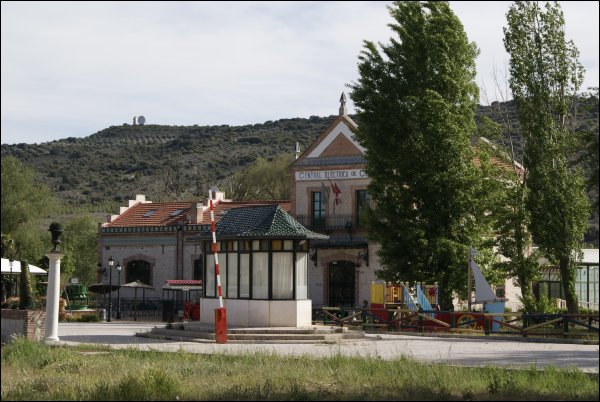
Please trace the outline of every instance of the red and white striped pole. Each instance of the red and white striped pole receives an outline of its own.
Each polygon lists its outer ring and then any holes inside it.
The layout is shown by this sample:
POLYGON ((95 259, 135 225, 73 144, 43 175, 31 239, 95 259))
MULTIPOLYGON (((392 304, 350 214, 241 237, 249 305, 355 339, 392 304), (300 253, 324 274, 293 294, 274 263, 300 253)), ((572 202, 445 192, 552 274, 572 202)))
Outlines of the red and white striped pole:
POLYGON ((217 292, 219 299, 219 308, 215 310, 215 337, 217 343, 227 343, 226 311, 224 307, 222 295, 222 288, 221 284, 218 257, 216 237, 214 215, 213 202, 211 198, 210 203, 211 224, 213 244, 213 250, 215 262, 215 270, 217 285, 217 292))

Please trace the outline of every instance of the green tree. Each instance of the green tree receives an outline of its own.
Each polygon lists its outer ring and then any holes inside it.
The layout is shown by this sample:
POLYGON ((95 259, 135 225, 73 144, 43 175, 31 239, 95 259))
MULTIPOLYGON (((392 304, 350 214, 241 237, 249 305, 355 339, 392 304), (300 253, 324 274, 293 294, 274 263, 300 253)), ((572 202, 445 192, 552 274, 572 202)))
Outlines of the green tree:
POLYGON ((513 3, 507 15, 507 25, 504 29, 504 45, 510 56, 510 87, 517 106, 522 133, 526 141, 524 152, 524 162, 528 170, 527 184, 528 190, 526 204, 531 216, 530 228, 534 241, 551 262, 558 263, 561 275, 563 289, 569 313, 578 312, 578 305, 574 287, 575 268, 573 263, 575 254, 580 248, 589 213, 589 203, 581 170, 573 167, 571 162, 574 158, 574 135, 568 128, 569 118, 573 116, 576 93, 583 79, 583 69, 578 60, 578 52, 572 41, 565 41, 564 20, 561 8, 556 2, 546 3, 543 10, 538 2, 525 1, 513 3))
POLYGON ((2 233, 9 234, 13 234, 21 225, 44 216, 48 216, 56 209, 56 202, 48 187, 38 180, 33 170, 25 166, 17 159, 13 157, 2 157, 1 162, 1 229, 2 233))
POLYGON ((98 221, 90 216, 81 216, 69 220, 64 226, 64 233, 61 239, 62 242, 61 247, 66 256, 62 259, 61 266, 65 280, 69 277, 77 277, 81 283, 90 284, 95 282, 96 269, 96 265, 98 261, 97 240, 98 230, 98 221))
POLYGON ((226 185, 228 196, 232 199, 238 201, 261 200, 287 200, 290 196, 290 181, 288 169, 293 160, 292 155, 286 153, 270 159, 263 158, 259 158, 251 165, 237 172, 227 180, 226 185))
POLYGON ((491 109, 493 114, 500 123, 493 121, 486 116, 479 119, 478 126, 478 131, 494 140, 501 142, 502 146, 495 154, 499 159, 507 163, 510 168, 500 168, 495 170, 495 177, 501 190, 499 200, 494 211, 495 230, 497 242, 497 252, 504 258, 496 263, 496 267, 508 277, 516 279, 516 284, 520 287, 523 304, 527 311, 531 311, 530 307, 535 306, 532 282, 539 274, 538 252, 532 253, 532 243, 531 234, 528 228, 530 221, 530 214, 526 207, 527 192, 526 179, 527 173, 516 153, 512 138, 514 122, 505 104, 501 105, 497 102, 491 109), (507 136, 502 136, 503 130, 507 136))
POLYGON ((497 263, 498 267, 510 277, 516 278, 517 286, 521 288, 522 301, 525 306, 532 306, 534 298, 533 290, 531 284, 539 274, 538 253, 532 253, 532 241, 528 226, 530 222, 530 214, 526 207, 526 202, 528 190, 526 184, 520 174, 515 171, 504 171, 499 173, 499 178, 507 184, 503 196, 494 212, 498 245, 498 253, 507 258, 497 263))
POLYGON ((16 255, 16 246, 14 238, 11 235, 2 233, 1 236, 1 257, 3 258, 14 259, 16 255))
POLYGON ((484 201, 490 201, 488 183, 482 179, 489 163, 471 147, 470 139, 475 130, 474 115, 478 98, 478 88, 475 82, 477 46, 469 41, 461 23, 447 2, 424 2, 398 1, 388 8, 395 22, 389 25, 395 34, 389 45, 379 44, 381 53, 373 42, 365 41, 359 60, 359 81, 349 86, 360 123, 356 138, 366 149, 367 171, 371 180, 369 191, 376 203, 376 208, 369 213, 368 225, 370 237, 381 244, 380 258, 384 267, 380 275, 387 280, 439 281, 441 291, 440 296, 442 308, 452 309, 452 292, 459 289, 463 294, 466 287, 467 253, 471 246, 484 251, 489 245, 483 242, 491 231, 489 218, 484 213, 490 209, 484 201), (479 156, 482 163, 480 169, 472 161, 479 156))
MULTIPOLYGON (((593 127, 584 129, 581 134, 582 145, 584 151, 579 160, 584 168, 588 172, 587 183, 587 188, 592 194, 592 201, 594 212, 598 215, 599 203, 598 193, 599 187, 599 128, 597 124, 593 127)), ((585 107, 579 108, 579 112, 586 112, 590 109, 598 117, 599 103, 599 87, 594 87, 587 93, 583 95, 586 100, 584 103, 585 107)))

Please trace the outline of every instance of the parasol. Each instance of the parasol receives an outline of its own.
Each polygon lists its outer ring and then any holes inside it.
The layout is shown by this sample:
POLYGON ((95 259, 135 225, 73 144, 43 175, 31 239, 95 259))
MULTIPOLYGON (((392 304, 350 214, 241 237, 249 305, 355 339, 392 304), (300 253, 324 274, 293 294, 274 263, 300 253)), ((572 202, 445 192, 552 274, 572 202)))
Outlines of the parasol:
POLYGON ((137 319, 137 290, 138 288, 147 289, 154 289, 153 287, 138 280, 131 282, 121 285, 121 287, 135 288, 134 295, 134 321, 138 320, 137 319))
POLYGON ((88 286, 88 291, 93 293, 102 294, 103 294, 111 292, 120 288, 120 286, 116 284, 108 285, 110 284, 100 283, 96 283, 98 284, 93 284, 88 286))
POLYGON ((107 307, 106 306, 106 294, 111 292, 120 288, 120 286, 116 284, 108 285, 110 284, 102 283, 97 283, 88 286, 88 291, 94 293, 103 295, 103 308, 107 307))

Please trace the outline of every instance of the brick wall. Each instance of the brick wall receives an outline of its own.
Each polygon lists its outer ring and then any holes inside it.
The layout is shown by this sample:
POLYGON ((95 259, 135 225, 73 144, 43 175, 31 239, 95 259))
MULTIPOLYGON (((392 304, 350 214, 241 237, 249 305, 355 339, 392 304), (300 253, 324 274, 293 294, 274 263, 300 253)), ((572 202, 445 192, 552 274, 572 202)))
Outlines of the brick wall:
POLYGON ((6 309, 1 309, 1 336, 2 342, 6 342, 10 340, 11 336, 16 335, 21 335, 31 340, 35 340, 39 341, 44 339, 45 335, 45 311, 41 310, 28 310, 6 309))

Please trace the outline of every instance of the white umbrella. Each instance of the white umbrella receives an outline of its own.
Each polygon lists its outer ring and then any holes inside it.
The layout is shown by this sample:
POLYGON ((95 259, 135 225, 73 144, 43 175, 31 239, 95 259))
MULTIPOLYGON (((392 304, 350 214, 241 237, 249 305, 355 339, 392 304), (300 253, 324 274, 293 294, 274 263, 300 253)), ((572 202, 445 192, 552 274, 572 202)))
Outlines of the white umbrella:
MULTIPOLYGON (((12 265, 12 269, 11 271, 10 260, 2 257, 1 262, 1 274, 20 274, 21 270, 21 263, 17 260, 13 260, 12 265)), ((29 270, 30 274, 37 275, 46 275, 47 271, 39 267, 29 264, 29 270)))

